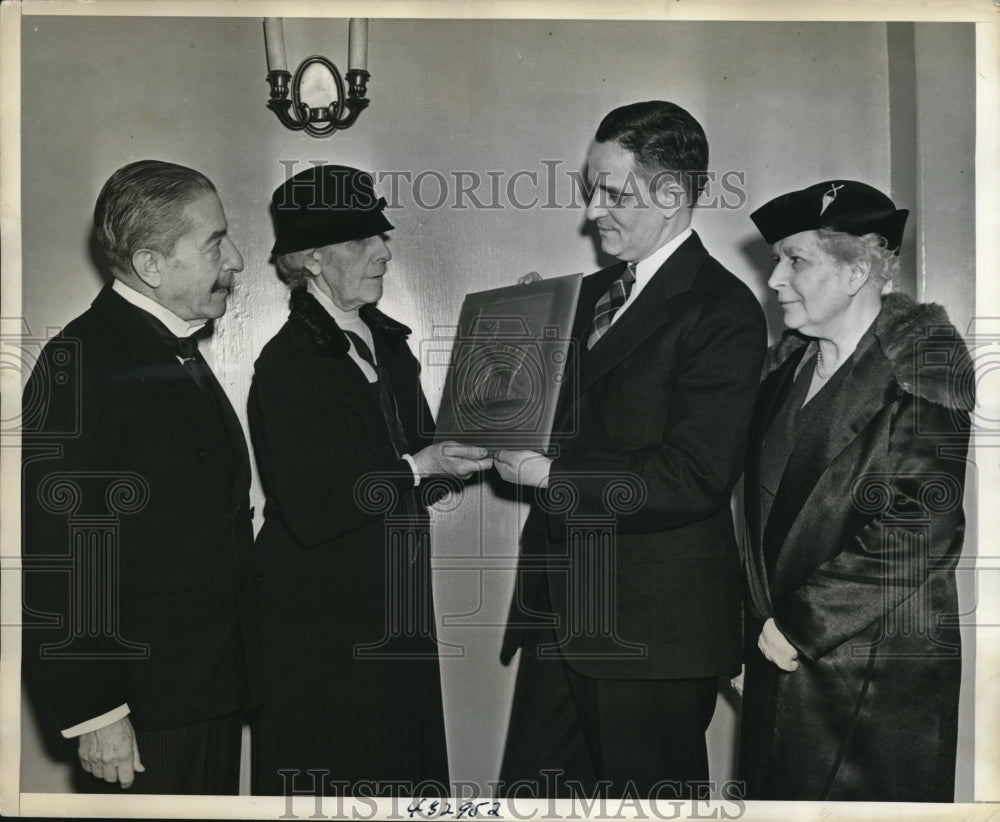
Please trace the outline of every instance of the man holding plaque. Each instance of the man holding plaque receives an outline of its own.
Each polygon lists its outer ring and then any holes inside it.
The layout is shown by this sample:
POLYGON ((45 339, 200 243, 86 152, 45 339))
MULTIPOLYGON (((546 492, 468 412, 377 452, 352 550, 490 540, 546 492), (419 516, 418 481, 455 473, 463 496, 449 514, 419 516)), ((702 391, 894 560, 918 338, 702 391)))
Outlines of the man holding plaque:
POLYGON ((654 100, 614 109, 601 123, 587 153, 588 218, 596 223, 603 251, 621 261, 584 279, 573 331, 576 363, 567 369, 553 432, 554 459, 531 451, 500 451, 494 462, 502 478, 537 490, 523 534, 517 584, 501 655, 506 664, 522 649, 501 777, 507 795, 562 795, 610 786, 611 796, 695 797, 709 774, 705 736, 716 703, 717 677, 737 674, 741 655, 741 580, 729 498, 742 470, 748 427, 766 344, 766 325, 753 292, 709 255, 690 225, 693 208, 707 177, 708 145, 702 126, 679 105, 654 100))

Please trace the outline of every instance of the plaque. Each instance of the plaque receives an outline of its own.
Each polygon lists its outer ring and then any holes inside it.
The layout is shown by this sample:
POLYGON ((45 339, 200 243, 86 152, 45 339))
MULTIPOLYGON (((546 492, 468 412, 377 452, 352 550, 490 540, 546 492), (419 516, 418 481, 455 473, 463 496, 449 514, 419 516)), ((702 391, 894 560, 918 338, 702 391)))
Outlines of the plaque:
POLYGON ((548 450, 550 443, 560 389, 565 378, 573 342, 570 338, 583 274, 572 275, 467 294, 461 308, 457 335, 451 353, 436 429, 436 441, 451 440, 490 448, 548 450))

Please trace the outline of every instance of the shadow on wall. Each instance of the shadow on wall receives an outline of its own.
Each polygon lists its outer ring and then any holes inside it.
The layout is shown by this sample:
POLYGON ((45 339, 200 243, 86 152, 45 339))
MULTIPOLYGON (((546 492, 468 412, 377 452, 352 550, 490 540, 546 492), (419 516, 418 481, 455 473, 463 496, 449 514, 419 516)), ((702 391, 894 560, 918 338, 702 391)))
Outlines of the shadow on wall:
MULTIPOLYGON (((75 781, 74 771, 78 769, 77 740, 68 740, 63 738, 54 716, 43 707, 42 700, 36 698, 30 683, 23 678, 21 691, 22 707, 22 722, 34 720, 37 725, 37 734, 30 738, 48 762, 46 770, 39 781, 39 774, 31 769, 21 768, 21 790, 30 792, 43 791, 63 792, 73 789, 75 781)), ((38 755, 31 751, 22 742, 22 762, 38 755)))

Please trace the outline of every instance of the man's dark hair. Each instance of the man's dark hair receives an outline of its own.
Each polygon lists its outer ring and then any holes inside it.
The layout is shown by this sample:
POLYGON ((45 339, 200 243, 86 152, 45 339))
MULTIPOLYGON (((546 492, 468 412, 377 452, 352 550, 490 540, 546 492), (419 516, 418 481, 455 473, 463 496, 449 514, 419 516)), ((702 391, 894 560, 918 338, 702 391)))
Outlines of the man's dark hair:
POLYGON ((184 208, 203 194, 216 192, 215 186, 201 172, 176 164, 155 160, 142 160, 127 165, 116 171, 107 181, 99 194, 94 210, 94 225, 98 239, 113 270, 130 272, 132 255, 139 249, 148 248, 167 255, 171 254, 178 239, 191 228, 183 213, 184 208))
POLYGON ((616 108, 603 118, 595 135, 595 141, 602 143, 614 140, 634 155, 637 165, 650 178, 664 172, 675 172, 688 197, 689 204, 693 206, 706 183, 709 153, 706 135, 698 121, 680 106, 666 101, 647 101, 616 108))

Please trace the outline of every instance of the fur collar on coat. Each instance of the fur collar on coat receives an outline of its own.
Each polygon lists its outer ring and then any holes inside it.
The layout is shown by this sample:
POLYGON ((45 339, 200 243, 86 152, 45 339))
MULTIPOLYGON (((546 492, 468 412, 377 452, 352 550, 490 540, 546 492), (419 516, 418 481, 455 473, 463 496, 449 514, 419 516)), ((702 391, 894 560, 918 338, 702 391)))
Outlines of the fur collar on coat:
MULTIPOLYGON (((948 408, 971 411, 974 405, 975 374, 973 364, 966 346, 950 321, 944 308, 934 303, 917 303, 903 293, 890 293, 883 298, 881 310, 875 321, 874 330, 879 352, 889 361, 896 383, 902 391, 948 408), (934 339, 936 349, 951 342, 952 362, 945 367, 922 367, 918 376, 918 345, 934 339)), ((797 352, 810 343, 810 338, 789 329, 769 351, 764 367, 764 377, 776 370, 797 352)))
MULTIPOLYGON (((292 290, 290 296, 290 320, 304 326, 310 333, 320 352, 329 355, 345 354, 349 349, 348 339, 332 317, 303 286, 292 290)), ((360 308, 360 317, 371 329, 380 331, 393 342, 399 339, 404 339, 411 333, 411 329, 381 312, 373 305, 365 305, 360 308)))

